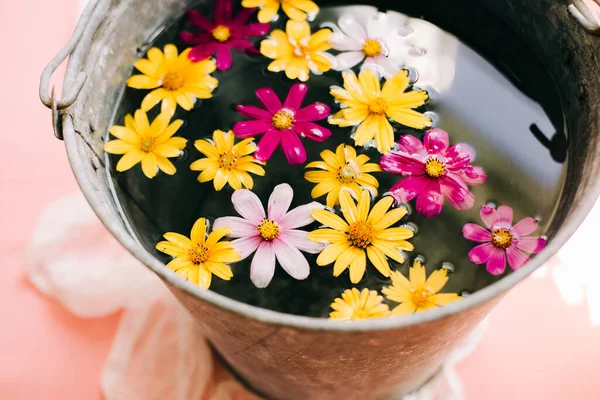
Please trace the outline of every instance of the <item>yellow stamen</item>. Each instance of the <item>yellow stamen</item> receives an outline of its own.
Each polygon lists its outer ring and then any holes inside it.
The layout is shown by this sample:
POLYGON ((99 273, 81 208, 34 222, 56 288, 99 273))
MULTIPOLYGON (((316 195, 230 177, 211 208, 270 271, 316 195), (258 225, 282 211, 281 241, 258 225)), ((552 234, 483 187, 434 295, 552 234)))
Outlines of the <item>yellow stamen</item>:
POLYGON ((435 158, 431 158, 426 161, 425 170, 427 175, 432 178, 438 178, 445 175, 446 171, 445 164, 437 159, 435 158))
POLYGON ((233 152, 229 151, 226 152, 219 155, 218 161, 220 168, 223 168, 228 170, 234 167, 237 161, 237 157, 236 156, 233 152))
POLYGON ((173 91, 178 90, 182 88, 184 84, 184 79, 179 73, 175 72, 170 72, 162 79, 162 84, 163 88, 169 91, 173 91))
POLYGON ((222 25, 218 25, 212 32, 213 38, 220 42, 224 42, 228 40, 231 36, 231 30, 227 27, 222 25))
POLYGON ((291 128, 294 122, 294 116, 293 112, 289 110, 283 109, 278 112, 273 116, 272 121, 272 125, 278 130, 285 130, 291 128))
POLYGON ((431 296, 435 294, 428 288, 423 288, 415 290, 411 293, 412 301, 417 308, 421 308, 429 305, 431 301, 431 296))
POLYGON ((354 182, 357 177, 357 173, 355 169, 350 165, 341 166, 338 170, 337 176, 339 181, 343 183, 350 183, 354 182))
POLYGON ((352 245, 358 248, 365 249, 369 246, 374 238, 375 231, 372 223, 368 221, 356 221, 349 226, 347 233, 348 235, 348 239, 352 245))
POLYGON ((258 232, 263 239, 267 241, 271 241, 277 238, 280 233, 280 229, 278 225, 273 221, 266 219, 264 219, 256 228, 258 232))
POLYGON ((508 229, 504 228, 496 228, 492 233, 492 244, 496 247, 501 249, 505 249, 511 246, 513 242, 513 236, 512 232, 508 229))
POLYGON ((155 139, 152 137, 142 137, 140 143, 140 147, 143 152, 147 153, 152 151, 154 146, 155 139))
POLYGON ((377 40, 373 39, 369 39, 364 42, 362 50, 364 54, 368 57, 375 57, 381 54, 383 50, 381 43, 377 40))
POLYGON ((209 249, 203 246, 197 246, 190 249, 188 254, 189 254, 190 261, 195 265, 199 265, 202 264, 208 260, 209 253, 209 249))
POLYGON ((386 113, 387 107, 387 103, 384 98, 379 97, 371 102, 369 105, 370 112, 374 114, 378 114, 382 115, 386 113))

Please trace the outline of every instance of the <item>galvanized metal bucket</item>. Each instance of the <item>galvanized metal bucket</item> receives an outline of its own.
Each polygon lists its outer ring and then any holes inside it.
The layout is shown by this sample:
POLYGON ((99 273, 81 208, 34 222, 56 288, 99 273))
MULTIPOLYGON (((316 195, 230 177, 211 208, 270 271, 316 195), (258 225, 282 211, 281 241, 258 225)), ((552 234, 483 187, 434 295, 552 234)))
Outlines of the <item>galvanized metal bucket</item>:
MULTIPOLYGON (((90 2, 83 14, 72 38, 43 73, 40 91, 41 100, 51 109, 56 136, 64 139, 69 160, 82 191, 102 222, 126 248, 158 275, 193 315, 214 348, 250 387, 270 398, 285 399, 367 399, 392 398, 418 387, 438 370, 451 350, 475 327, 507 291, 548 260, 571 236, 593 206, 600 192, 600 39, 585 32, 599 30, 587 4, 579 0, 569 9, 575 18, 570 18, 567 4, 553 0, 423 0, 413 7, 465 40, 476 35, 478 43, 510 50, 512 36, 503 34, 502 29, 513 28, 520 40, 528 41, 554 78, 562 98, 569 135, 569 154, 566 183, 556 215, 549 229, 550 245, 522 269, 458 302, 428 312, 405 317, 347 323, 284 314, 247 305, 199 288, 178 278, 134 239, 110 188, 103 153, 103 140, 125 81, 138 55, 137 48, 150 39, 167 20, 179 17, 191 4, 192 0, 100 0, 90 2), (58 65, 69 57, 61 100, 48 90, 50 77, 58 65)), ((381 0, 368 3, 393 9, 395 2, 381 0)), ((322 6, 335 2, 320 1, 322 6)))

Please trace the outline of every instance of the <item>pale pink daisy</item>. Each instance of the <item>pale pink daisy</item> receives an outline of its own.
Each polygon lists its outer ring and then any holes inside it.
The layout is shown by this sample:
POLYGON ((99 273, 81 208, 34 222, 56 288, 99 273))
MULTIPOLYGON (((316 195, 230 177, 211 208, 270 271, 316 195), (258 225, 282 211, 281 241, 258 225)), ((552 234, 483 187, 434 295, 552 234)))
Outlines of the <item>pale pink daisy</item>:
POLYGON ((317 254, 323 250, 323 246, 308 239, 308 232, 296 229, 310 224, 315 221, 311 214, 313 210, 325 208, 320 203, 313 202, 288 211, 293 199, 293 190, 289 184, 279 184, 273 191, 269 199, 267 214, 257 194, 245 189, 235 191, 232 197, 233 206, 242 217, 224 217, 216 219, 214 229, 221 227, 230 227, 231 231, 227 237, 237 238, 233 243, 236 251, 240 253, 242 260, 248 257, 255 252, 251 265, 250 278, 257 288, 266 288, 274 276, 276 260, 289 275, 298 280, 304 280, 309 276, 310 270, 309 264, 301 251, 311 254, 317 254))

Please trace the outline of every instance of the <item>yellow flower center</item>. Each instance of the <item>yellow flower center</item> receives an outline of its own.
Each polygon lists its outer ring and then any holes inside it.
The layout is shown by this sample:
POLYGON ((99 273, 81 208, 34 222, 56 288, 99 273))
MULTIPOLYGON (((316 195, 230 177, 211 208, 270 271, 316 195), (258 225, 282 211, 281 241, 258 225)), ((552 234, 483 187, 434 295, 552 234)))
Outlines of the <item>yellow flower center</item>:
POLYGON ((351 318, 354 319, 368 319, 369 317, 369 311, 362 308, 358 309, 355 309, 353 313, 351 318))
POLYGON ((155 139, 152 137, 143 137, 140 142, 140 147, 141 151, 147 153, 152 151, 154 146, 155 139))
POLYGON ((369 39, 364 42, 362 50, 364 54, 368 57, 375 57, 381 54, 383 50, 381 43, 377 40, 373 39, 369 39))
POLYGON ((208 260, 209 250, 209 249, 203 246, 197 246, 190 249, 188 254, 189 254, 190 261, 195 265, 199 265, 204 263, 208 260))
POLYGON ((289 110, 283 109, 278 112, 273 116, 272 121, 272 125, 278 130, 285 130, 291 128, 294 122, 294 116, 293 112, 289 110))
POLYGON ((166 74, 162 81, 163 88, 169 91, 174 91, 182 88, 184 84, 184 80, 180 73, 174 72, 170 72, 166 74))
POLYGON ((387 102, 382 98, 378 98, 374 100, 373 100, 369 106, 370 112, 374 114, 379 114, 381 115, 386 113, 387 109, 387 102))
POLYGON ((349 226, 347 234, 348 234, 348 239, 352 245, 358 248, 365 249, 370 245, 374 238, 375 232, 374 228, 372 223, 368 221, 356 221, 349 226))
POLYGON ((412 301, 417 308, 421 308, 426 306, 430 304, 431 298, 434 294, 429 288, 425 288, 416 290, 411 293, 412 301))
POLYGON ((256 227, 258 232, 263 239, 267 241, 271 241, 277 238, 280 233, 280 229, 278 225, 273 221, 265 219, 256 227))
POLYGON ((233 168, 235 165, 237 161, 237 157, 232 151, 228 151, 219 155, 218 161, 220 168, 223 168, 228 170, 233 168))
POLYGON ((224 42, 228 40, 231 36, 231 30, 227 27, 222 25, 218 25, 212 32, 213 38, 220 42, 224 42))
POLYGON ((425 167, 425 171, 428 176, 432 178, 438 178, 444 175, 446 172, 445 164, 439 160, 435 158, 431 158, 426 161, 425 167))
POLYGON ((342 183, 350 183, 354 182, 357 176, 357 173, 355 169, 350 165, 346 165, 339 168, 337 176, 339 181, 342 183))
POLYGON ((496 247, 501 249, 505 249, 511 246, 513 242, 513 235, 509 229, 503 228, 498 228, 492 231, 492 244, 496 247))

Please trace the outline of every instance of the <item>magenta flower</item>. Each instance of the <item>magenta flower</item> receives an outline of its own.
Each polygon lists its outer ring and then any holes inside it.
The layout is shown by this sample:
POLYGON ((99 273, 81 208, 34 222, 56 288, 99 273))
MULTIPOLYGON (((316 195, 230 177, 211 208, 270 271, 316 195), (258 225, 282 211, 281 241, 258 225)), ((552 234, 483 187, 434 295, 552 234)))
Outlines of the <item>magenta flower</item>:
POLYGON ((250 278, 257 288, 266 288, 274 276, 276 260, 289 275, 298 280, 306 279, 309 275, 310 269, 308 262, 301 251, 312 254, 317 254, 323 250, 323 246, 308 239, 308 232, 296 229, 314 222, 311 211, 325 207, 317 202, 304 205, 288 211, 293 199, 293 190, 289 184, 280 184, 274 188, 268 203, 268 217, 257 195, 250 191, 245 189, 235 191, 232 197, 232 202, 236 211, 244 218, 234 217, 217 218, 213 228, 230 227, 229 237, 237 238, 233 243, 236 251, 240 253, 242 261, 256 251, 251 263, 250 278))
POLYGON ((261 161, 267 161, 280 144, 289 164, 296 165, 304 163, 306 159, 306 152, 298 135, 321 143, 331 136, 331 131, 312 122, 322 120, 329 116, 331 111, 329 107, 322 103, 317 103, 301 108, 304 99, 309 88, 304 84, 298 83, 292 86, 283 105, 280 100, 271 88, 263 88, 256 91, 257 99, 267 108, 265 110, 252 106, 237 105, 238 113, 255 120, 237 122, 232 129, 235 135, 241 138, 246 138, 264 134, 258 144, 258 149, 255 154, 255 158, 261 161))
POLYGON ((221 71, 229 69, 232 64, 231 48, 241 51, 259 52, 247 38, 265 36, 271 28, 268 24, 256 23, 246 24, 256 9, 244 9, 232 18, 232 0, 216 0, 214 11, 214 24, 196 10, 189 11, 187 15, 190 22, 204 31, 195 33, 185 32, 180 33, 181 40, 186 43, 196 45, 187 56, 193 61, 201 61, 216 53, 216 66, 221 71))
POLYGON ((445 197, 454 208, 461 210, 467 210, 473 207, 475 198, 467 185, 476 185, 484 183, 487 177, 482 168, 469 165, 474 157, 472 149, 467 144, 457 144, 449 147, 449 138, 447 132, 440 129, 432 129, 425 133, 423 143, 412 135, 403 135, 398 142, 399 150, 389 152, 381 158, 380 164, 385 171, 401 175, 405 177, 393 186, 390 191, 390 195, 399 203, 405 203, 416 198, 416 211, 429 218, 441 214, 445 197))
POLYGON ((475 224, 469 223, 464 226, 462 231, 465 238, 472 241, 482 243, 471 250, 468 255, 472 263, 479 264, 486 264, 487 271, 493 275, 500 275, 505 272, 507 260, 512 270, 517 270, 530 260, 526 253, 536 254, 545 248, 547 242, 544 238, 528 236, 538 228, 538 221, 531 217, 525 218, 512 227, 513 209, 507 206, 500 206, 497 210, 492 206, 486 205, 481 208, 480 215, 482 220, 488 229, 475 224))

